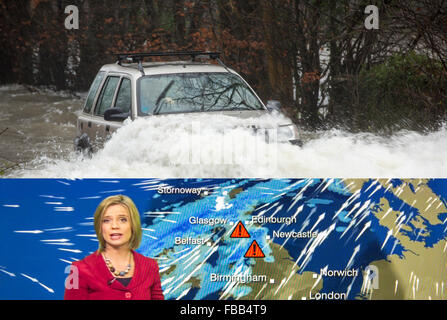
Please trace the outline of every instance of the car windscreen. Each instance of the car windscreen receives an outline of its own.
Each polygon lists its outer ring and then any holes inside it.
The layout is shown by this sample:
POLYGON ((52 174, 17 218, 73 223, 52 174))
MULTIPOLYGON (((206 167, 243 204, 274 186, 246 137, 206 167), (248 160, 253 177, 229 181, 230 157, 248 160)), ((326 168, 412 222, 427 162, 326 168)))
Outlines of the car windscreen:
POLYGON ((224 111, 237 110, 263 110, 264 108, 259 100, 239 76, 229 73, 191 73, 169 74, 146 76, 139 80, 139 108, 138 112, 140 116, 152 114, 160 114, 194 112, 224 111))

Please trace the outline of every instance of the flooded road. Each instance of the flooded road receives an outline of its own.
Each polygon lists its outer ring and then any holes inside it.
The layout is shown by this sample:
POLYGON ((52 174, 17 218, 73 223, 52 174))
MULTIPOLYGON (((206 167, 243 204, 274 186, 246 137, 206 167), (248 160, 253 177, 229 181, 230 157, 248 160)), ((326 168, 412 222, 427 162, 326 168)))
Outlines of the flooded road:
POLYGON ((38 90, 34 88, 29 89, 19 85, 0 86, 0 132, 4 132, 0 136, 0 159, 5 165, 18 163, 23 164, 42 157, 55 158, 63 157, 73 150, 73 141, 76 131, 76 112, 82 108, 83 100, 67 94, 38 90))
MULTIPOLYGON (((91 157, 84 157, 73 152, 73 140, 76 134, 76 114, 82 107, 84 94, 79 94, 80 98, 66 94, 27 88, 18 85, 0 86, 0 155, 0 165, 4 177, 49 178, 136 178, 144 177, 163 178, 185 177, 198 178, 252 177, 275 178, 289 177, 302 178, 309 177, 364 178, 368 177, 433 178, 447 178, 447 126, 436 132, 425 134, 403 130, 388 138, 366 133, 355 134, 339 130, 321 132, 309 138, 308 134, 303 148, 286 144, 267 145, 249 130, 240 129, 223 132, 215 125, 221 123, 239 125, 240 120, 216 116, 204 115, 200 122, 200 133, 196 129, 196 124, 181 116, 139 119, 128 123, 114 134, 101 150, 91 157)), ((277 117, 259 119, 263 123, 273 123, 282 120, 277 117)))

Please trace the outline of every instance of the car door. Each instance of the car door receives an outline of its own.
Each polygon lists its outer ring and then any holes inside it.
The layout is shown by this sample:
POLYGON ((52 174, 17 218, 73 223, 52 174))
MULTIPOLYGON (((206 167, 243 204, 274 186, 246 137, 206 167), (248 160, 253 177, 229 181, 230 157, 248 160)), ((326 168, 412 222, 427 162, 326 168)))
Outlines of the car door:
POLYGON ((87 136, 91 138, 94 134, 92 128, 92 114, 93 108, 96 104, 97 98, 104 82, 106 73, 105 71, 100 71, 95 78, 91 86, 86 100, 83 109, 80 113, 77 120, 77 137, 79 137, 83 134, 87 134, 87 136))
POLYGON ((95 108, 93 112, 92 130, 94 131, 93 142, 94 149, 100 148, 111 135, 115 131, 122 126, 122 122, 112 121, 106 121, 104 118, 104 114, 107 109, 114 108, 120 108, 124 113, 128 113, 131 117, 132 95, 131 81, 128 76, 120 74, 109 74, 105 80, 100 93, 97 99, 95 108))

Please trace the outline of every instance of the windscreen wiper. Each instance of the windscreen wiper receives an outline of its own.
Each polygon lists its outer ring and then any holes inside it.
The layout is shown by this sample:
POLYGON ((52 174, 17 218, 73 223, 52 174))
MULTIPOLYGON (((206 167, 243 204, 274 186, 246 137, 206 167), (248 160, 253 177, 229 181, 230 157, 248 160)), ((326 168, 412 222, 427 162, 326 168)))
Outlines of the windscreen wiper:
POLYGON ((159 113, 162 104, 160 103, 165 97, 167 93, 172 86, 174 84, 175 80, 171 80, 168 84, 163 90, 159 96, 156 101, 155 107, 153 113, 153 115, 157 115, 159 113))

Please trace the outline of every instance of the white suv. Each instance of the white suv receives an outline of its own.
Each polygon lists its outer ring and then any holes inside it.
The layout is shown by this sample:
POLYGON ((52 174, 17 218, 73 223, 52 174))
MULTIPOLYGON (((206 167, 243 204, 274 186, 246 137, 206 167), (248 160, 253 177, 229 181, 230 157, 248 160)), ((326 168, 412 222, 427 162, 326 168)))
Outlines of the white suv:
MULTIPOLYGON (((79 114, 77 122, 77 136, 75 140, 75 149, 80 150, 96 151, 112 133, 122 126, 125 119, 129 117, 133 120, 140 117, 156 117, 169 114, 216 113, 243 119, 247 118, 260 117, 278 108, 274 106, 267 108, 248 84, 235 72, 222 63, 217 52, 205 52, 194 51, 190 52, 144 53, 117 54, 118 60, 115 64, 103 65, 92 84, 83 109, 79 114), (191 56, 191 61, 159 62, 142 62, 146 58, 165 56, 191 56), (196 62, 198 58, 216 59, 220 65, 203 62, 196 62)), ((298 128, 288 120, 275 128, 283 140, 300 145, 298 128)))

